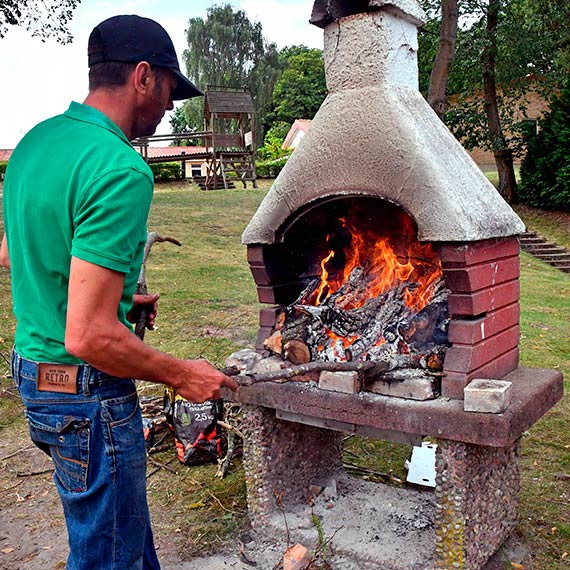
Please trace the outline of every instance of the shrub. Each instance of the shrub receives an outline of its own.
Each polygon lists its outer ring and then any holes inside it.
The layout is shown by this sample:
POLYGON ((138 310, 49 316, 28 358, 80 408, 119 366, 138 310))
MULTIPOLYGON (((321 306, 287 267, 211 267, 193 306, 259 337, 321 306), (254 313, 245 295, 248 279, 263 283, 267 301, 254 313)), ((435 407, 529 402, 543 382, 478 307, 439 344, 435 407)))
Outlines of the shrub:
POLYGON ((290 127, 286 124, 278 121, 266 134, 264 140, 264 145, 258 149, 257 154, 260 162, 266 162, 278 159, 290 154, 291 149, 283 149, 282 145, 290 127))
POLYGON ((163 163, 155 163, 149 165, 154 174, 155 181, 159 181, 178 180, 182 178, 181 166, 179 162, 167 162, 163 163))
POLYGON ((256 163, 256 173, 257 177, 262 178, 273 178, 277 177, 286 163, 289 157, 287 156, 277 159, 258 161, 256 163))
POLYGON ((2 178, 5 173, 8 162, 6 161, 0 161, 0 178, 2 178))
POLYGON ((527 153, 521 165, 521 183, 519 191, 519 199, 522 203, 542 209, 553 210, 570 211, 570 88, 565 88, 559 97, 551 103, 550 110, 539 123, 540 129, 537 135, 529 141, 527 153))

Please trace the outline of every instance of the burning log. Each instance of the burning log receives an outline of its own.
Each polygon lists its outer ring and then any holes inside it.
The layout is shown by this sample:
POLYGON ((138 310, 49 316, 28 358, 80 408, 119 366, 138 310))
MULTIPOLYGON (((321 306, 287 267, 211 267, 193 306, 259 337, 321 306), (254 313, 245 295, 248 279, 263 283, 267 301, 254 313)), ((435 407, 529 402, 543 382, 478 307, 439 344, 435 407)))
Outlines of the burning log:
POLYGON ((285 309, 278 317, 280 328, 266 342, 266 347, 296 364, 311 362, 346 362, 369 361, 383 364, 376 368, 373 375, 369 374, 368 380, 376 380, 390 371, 404 369, 423 369, 427 374, 441 372, 447 343, 447 326, 449 319, 447 304, 447 292, 442 278, 437 278, 429 285, 431 301, 419 311, 405 301, 408 295, 421 286, 416 283, 404 282, 358 306, 358 302, 367 286, 362 267, 355 267, 346 282, 319 305, 307 304, 307 300, 315 297, 318 280, 312 281, 301 294, 295 303, 285 309))
POLYGON ((412 220, 401 223, 395 236, 381 235, 372 227, 360 228, 360 221, 354 212, 338 219, 327 236, 327 253, 320 261, 321 275, 311 281, 293 304, 285 308, 278 316, 273 333, 264 343, 270 351, 295 364, 322 362, 373 362, 380 365, 373 371, 372 382, 382 377, 390 381, 403 380, 410 376, 395 371, 420 371, 412 377, 424 376, 432 380, 442 370, 445 351, 447 347, 448 305, 441 264, 431 244, 418 243, 412 220))
POLYGON ((293 339, 286 342, 283 347, 284 351, 285 358, 295 364, 304 364, 310 362, 311 358, 310 348, 303 342, 297 339, 293 339))

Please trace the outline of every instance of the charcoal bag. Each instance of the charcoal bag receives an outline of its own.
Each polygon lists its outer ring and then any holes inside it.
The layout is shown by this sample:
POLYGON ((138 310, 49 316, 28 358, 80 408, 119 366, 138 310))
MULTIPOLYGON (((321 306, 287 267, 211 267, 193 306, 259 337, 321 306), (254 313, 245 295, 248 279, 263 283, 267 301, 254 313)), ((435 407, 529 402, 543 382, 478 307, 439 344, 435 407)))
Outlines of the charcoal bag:
POLYGON ((167 421, 173 430, 179 459, 183 464, 188 466, 214 462, 223 456, 224 438, 223 430, 217 422, 223 418, 223 399, 209 400, 201 404, 190 402, 168 389, 165 396, 165 410, 167 421))

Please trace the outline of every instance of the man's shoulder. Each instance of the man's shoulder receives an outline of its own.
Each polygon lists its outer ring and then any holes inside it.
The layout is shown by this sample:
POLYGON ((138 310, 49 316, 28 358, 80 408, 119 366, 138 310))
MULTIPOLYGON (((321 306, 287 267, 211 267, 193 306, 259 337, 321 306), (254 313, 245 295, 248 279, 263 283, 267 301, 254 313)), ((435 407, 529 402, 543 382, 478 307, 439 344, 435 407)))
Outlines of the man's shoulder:
POLYGON ((81 105, 76 105, 65 112, 40 122, 25 135, 12 154, 10 162, 14 166, 18 164, 17 171, 33 168, 49 171, 57 164, 73 169, 73 164, 81 164, 81 171, 89 174, 89 178, 96 178, 106 172, 121 170, 125 172, 125 176, 144 177, 153 183, 152 171, 142 156, 127 140, 119 129, 107 119, 98 116, 96 111, 81 105), (78 112, 83 106, 87 110, 82 114, 78 112), (94 116, 89 116, 90 111, 94 116))
POLYGON ((62 137, 67 138, 67 142, 63 142, 63 145, 75 149, 71 152, 77 153, 85 167, 90 168, 94 172, 102 173, 108 171, 123 170, 127 173, 133 171, 139 173, 152 180, 152 171, 140 153, 124 138, 115 132, 95 123, 76 121, 65 115, 54 117, 54 125, 58 125, 61 120, 61 127, 67 134, 62 137))

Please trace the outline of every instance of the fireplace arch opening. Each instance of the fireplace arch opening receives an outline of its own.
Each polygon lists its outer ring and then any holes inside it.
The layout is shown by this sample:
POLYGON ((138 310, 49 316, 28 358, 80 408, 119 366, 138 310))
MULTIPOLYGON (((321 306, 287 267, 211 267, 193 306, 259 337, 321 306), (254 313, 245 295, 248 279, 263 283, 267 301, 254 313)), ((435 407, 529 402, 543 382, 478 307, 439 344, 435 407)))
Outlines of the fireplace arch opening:
POLYGON ((414 370, 414 375, 441 372, 447 343, 448 307, 441 263, 433 244, 418 242, 416 224, 410 215, 397 205, 385 200, 363 196, 345 196, 310 205, 286 225, 280 233, 281 243, 264 246, 266 269, 269 282, 282 284, 289 297, 280 301, 284 306, 275 323, 273 333, 265 347, 296 364, 318 361, 340 362, 357 361, 380 362, 396 375, 414 370))

